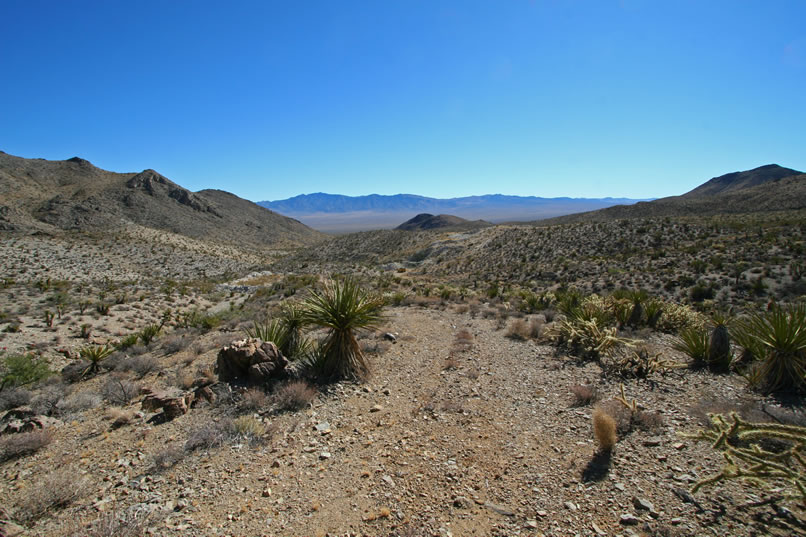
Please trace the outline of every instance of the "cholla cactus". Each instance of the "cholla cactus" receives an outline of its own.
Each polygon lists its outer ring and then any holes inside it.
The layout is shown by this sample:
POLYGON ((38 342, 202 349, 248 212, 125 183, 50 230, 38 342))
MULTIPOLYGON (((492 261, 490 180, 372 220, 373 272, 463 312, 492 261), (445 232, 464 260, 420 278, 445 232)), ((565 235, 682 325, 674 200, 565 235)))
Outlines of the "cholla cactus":
POLYGON ((806 428, 797 426, 768 423, 752 423, 743 420, 732 412, 730 422, 721 414, 711 416, 713 428, 701 431, 688 437, 711 442, 714 449, 721 451, 727 463, 718 474, 702 480, 694 485, 692 492, 695 493, 702 488, 725 480, 738 479, 760 488, 776 488, 783 491, 783 499, 792 499, 806 502, 806 428), (773 439, 785 442, 790 448, 779 452, 768 451, 759 446, 758 441, 763 439, 773 439), (742 440, 742 446, 738 445, 736 440, 742 440))

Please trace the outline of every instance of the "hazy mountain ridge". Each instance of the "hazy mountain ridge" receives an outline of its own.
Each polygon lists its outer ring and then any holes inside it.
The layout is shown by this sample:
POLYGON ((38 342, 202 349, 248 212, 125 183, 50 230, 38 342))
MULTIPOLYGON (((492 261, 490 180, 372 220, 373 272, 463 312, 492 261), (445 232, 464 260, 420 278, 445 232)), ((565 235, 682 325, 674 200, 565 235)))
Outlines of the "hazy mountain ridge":
POLYGON ((633 203, 639 200, 626 198, 572 198, 566 197, 550 198, 515 196, 498 194, 441 199, 408 194, 352 196, 320 193, 297 196, 283 200, 257 202, 259 205, 300 220, 310 226, 325 231, 357 231, 395 227, 401 222, 421 213, 454 215, 467 220, 483 220, 497 223, 511 221, 525 221, 593 210, 623 203, 633 203))
POLYGON ((235 240, 257 246, 290 246, 306 244, 319 239, 320 234, 297 221, 278 214, 231 194, 216 190, 189 191, 150 168, 139 173, 119 173, 103 170, 78 157, 62 161, 53 161, 17 157, 0 152, 0 230, 36 231, 51 232, 61 230, 103 231, 123 227, 129 222, 194 238, 228 242, 235 240))
POLYGON ((547 198, 532 196, 519 196, 496 194, 450 198, 433 198, 409 194, 350 196, 322 193, 300 195, 283 200, 257 202, 258 205, 280 212, 337 213, 361 211, 389 210, 394 211, 407 209, 437 212, 436 209, 476 208, 488 205, 522 205, 526 206, 541 205, 548 205, 559 202, 573 202, 607 203, 611 204, 635 202, 640 200, 627 198, 575 198, 565 197, 547 198))

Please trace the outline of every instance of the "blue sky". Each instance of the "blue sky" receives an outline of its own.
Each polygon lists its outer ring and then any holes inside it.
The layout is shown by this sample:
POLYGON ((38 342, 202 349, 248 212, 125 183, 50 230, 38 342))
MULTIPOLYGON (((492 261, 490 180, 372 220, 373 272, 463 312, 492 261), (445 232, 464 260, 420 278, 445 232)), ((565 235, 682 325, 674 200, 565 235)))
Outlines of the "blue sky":
POLYGON ((320 191, 352 195, 410 193, 439 197, 497 193, 554 197, 658 197, 683 193, 713 176, 773 163, 806 171, 806 2, 801 0, 547 1, 508 0, 258 1, 72 1, 3 0, 0 22, 0 150, 19 156, 58 159, 80 156, 105 169, 124 172, 153 168, 189 189, 220 188, 252 200, 271 200, 320 191))

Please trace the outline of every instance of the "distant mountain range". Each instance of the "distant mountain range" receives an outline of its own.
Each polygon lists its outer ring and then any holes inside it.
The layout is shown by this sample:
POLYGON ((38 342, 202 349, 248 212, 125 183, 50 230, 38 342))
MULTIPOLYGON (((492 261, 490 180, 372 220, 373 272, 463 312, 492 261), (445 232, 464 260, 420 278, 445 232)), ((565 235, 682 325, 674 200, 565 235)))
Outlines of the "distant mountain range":
POLYGON ((227 192, 216 190, 189 191, 150 169, 137 173, 115 173, 98 168, 86 160, 76 157, 62 161, 20 158, 0 151, 0 231, 51 232, 62 230, 105 231, 121 228, 130 223, 200 239, 260 246, 280 247, 304 245, 320 239, 321 234, 293 219, 280 215, 227 192))
POLYGON ((620 205, 589 212, 577 213, 541 221, 542 224, 600 221, 628 218, 676 216, 701 216, 736 213, 752 213, 785 210, 806 209, 806 176, 803 172, 773 164, 769 164, 751 170, 729 173, 712 179, 682 195, 663 198, 647 202, 640 202, 629 205, 620 205))
POLYGON ((552 198, 512 196, 499 194, 442 199, 408 194, 352 196, 319 193, 296 196, 285 200, 256 202, 257 204, 282 214, 295 218, 316 229, 332 232, 345 232, 371 229, 392 228, 420 213, 448 214, 470 220, 485 220, 491 222, 525 221, 545 218, 578 212, 589 211, 621 204, 635 203, 640 200, 624 198, 552 198))

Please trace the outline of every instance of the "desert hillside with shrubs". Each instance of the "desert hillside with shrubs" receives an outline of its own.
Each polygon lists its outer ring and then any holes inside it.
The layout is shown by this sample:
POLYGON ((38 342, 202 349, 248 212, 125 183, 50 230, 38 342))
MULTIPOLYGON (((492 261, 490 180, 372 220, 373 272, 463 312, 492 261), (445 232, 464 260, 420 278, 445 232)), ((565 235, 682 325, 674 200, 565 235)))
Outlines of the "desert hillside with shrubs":
POLYGON ((806 284, 803 280, 806 216, 803 209, 695 216, 682 214, 544 224, 376 231, 328 237, 294 227, 293 235, 242 243, 129 220, 111 229, 58 226, 32 208, 17 226, 0 234, 0 534, 45 536, 236 535, 512 535, 785 536, 806 534, 806 422, 803 401, 806 379, 806 284))

